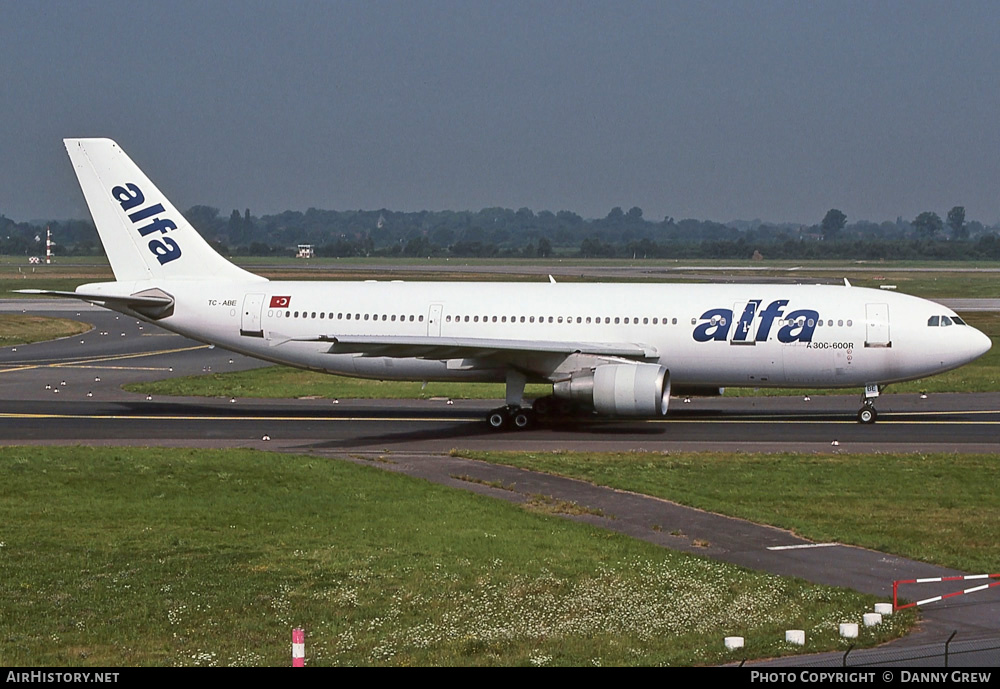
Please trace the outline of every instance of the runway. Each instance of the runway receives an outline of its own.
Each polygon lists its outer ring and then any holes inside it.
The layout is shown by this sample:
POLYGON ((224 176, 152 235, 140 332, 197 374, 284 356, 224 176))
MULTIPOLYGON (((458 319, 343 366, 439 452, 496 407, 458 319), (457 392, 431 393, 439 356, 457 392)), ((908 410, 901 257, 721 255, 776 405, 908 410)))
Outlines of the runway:
MULTIPOLYGON (((1000 394, 937 395, 882 395, 878 423, 865 427, 854 420, 859 395, 801 397, 673 399, 669 416, 661 420, 591 421, 498 434, 488 429, 483 417, 498 402, 454 400, 399 401, 152 398, 120 390, 125 382, 255 367, 259 362, 200 344, 111 312, 66 302, 19 304, 5 302, 0 310, 22 309, 94 323, 94 330, 76 337, 0 350, 0 444, 116 444, 252 448, 309 453, 334 459, 369 463, 379 457, 377 466, 506 500, 524 500, 532 491, 594 507, 609 516, 576 518, 672 548, 817 582, 845 586, 885 596, 893 578, 948 576, 952 570, 839 544, 820 548, 781 530, 709 514, 655 499, 447 455, 450 450, 565 450, 670 452, 683 450, 845 452, 1000 452, 1000 394), (491 488, 488 483, 517 484, 516 492, 491 488), (471 476, 483 481, 475 484, 455 476, 471 476)), ((959 629, 963 639, 1000 636, 1000 593, 995 589, 974 604, 963 598, 926 610, 922 632, 902 642, 905 647, 937 642, 959 629)), ((876 649, 856 657, 879 663, 876 649)), ((969 655, 972 664, 985 664, 983 655, 969 655)))

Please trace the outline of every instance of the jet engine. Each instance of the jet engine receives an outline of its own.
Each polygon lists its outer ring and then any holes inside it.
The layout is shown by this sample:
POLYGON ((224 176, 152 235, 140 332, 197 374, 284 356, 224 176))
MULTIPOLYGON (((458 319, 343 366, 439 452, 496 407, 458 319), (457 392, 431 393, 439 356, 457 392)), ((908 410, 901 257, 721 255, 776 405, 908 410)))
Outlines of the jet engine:
POLYGON ((669 370, 657 364, 638 363, 634 364, 602 364, 593 369, 574 372, 568 379, 554 383, 553 394, 556 398, 592 408, 600 414, 620 416, 661 416, 667 413, 670 394, 669 370))

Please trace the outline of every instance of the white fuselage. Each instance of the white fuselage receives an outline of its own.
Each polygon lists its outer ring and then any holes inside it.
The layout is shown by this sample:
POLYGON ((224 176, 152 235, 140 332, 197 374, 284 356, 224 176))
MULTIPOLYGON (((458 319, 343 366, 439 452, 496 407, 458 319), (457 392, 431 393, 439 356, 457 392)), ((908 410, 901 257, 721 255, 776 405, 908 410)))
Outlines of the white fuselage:
MULTIPOLYGON (((853 387, 915 379, 963 365, 989 350, 990 338, 960 321, 949 327, 929 324, 935 315, 954 319, 954 312, 934 302, 898 293, 839 285, 651 284, 371 282, 234 282, 159 280, 154 282, 110 283, 82 286, 80 290, 134 293, 155 287, 175 297, 173 313, 156 324, 189 337, 265 360, 344 375, 392 380, 459 380, 504 381, 505 369, 486 358, 431 359, 330 353, 333 338, 349 336, 472 338, 547 342, 626 343, 642 345, 652 353, 648 360, 666 367, 674 386, 735 387, 853 387)), ((557 381, 562 375, 566 355, 526 354, 517 366, 533 381, 557 381)))

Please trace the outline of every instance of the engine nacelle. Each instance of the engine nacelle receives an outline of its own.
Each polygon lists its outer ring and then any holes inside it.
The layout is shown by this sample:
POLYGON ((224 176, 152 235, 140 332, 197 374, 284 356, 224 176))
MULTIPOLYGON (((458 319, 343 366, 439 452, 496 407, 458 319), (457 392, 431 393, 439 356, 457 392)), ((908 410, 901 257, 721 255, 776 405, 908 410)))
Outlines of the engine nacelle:
POLYGON ((601 414, 620 416, 661 416, 667 413, 670 394, 669 370, 658 364, 606 364, 597 366, 592 370, 575 372, 566 380, 553 384, 553 396, 591 407, 601 414))

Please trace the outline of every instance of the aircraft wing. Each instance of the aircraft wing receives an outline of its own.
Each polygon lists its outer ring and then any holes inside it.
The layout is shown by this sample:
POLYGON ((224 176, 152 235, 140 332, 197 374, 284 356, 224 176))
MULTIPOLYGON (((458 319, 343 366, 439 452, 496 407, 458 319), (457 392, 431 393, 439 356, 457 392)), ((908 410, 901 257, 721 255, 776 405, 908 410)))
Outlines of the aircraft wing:
POLYGON ((332 343, 328 353, 337 354, 353 353, 371 357, 391 357, 433 359, 437 360, 456 358, 493 358, 514 354, 585 354, 633 359, 649 359, 658 357, 657 349, 646 345, 631 343, 604 343, 498 339, 488 338, 457 338, 426 336, 321 336, 313 338, 293 338, 292 341, 315 341, 332 343))

